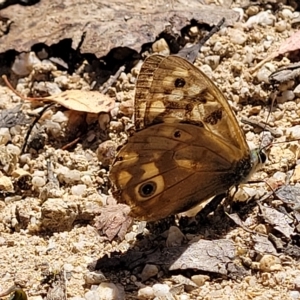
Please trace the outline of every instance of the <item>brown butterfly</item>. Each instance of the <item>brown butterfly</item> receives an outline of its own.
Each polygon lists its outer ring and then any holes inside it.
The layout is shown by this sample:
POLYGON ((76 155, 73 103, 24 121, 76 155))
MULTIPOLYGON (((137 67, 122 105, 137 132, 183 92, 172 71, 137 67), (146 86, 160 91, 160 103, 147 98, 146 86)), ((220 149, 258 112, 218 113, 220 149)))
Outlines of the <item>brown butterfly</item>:
POLYGON ((230 188, 244 181, 266 160, 266 156, 262 150, 250 151, 243 132, 239 126, 235 116, 223 94, 204 73, 184 59, 178 56, 168 56, 154 55, 147 58, 142 67, 136 83, 135 106, 135 120, 136 132, 120 150, 111 168, 110 177, 114 185, 113 193, 119 202, 128 204, 131 208, 131 215, 139 219, 148 220, 157 220, 173 214, 185 211, 213 196, 224 193, 230 188))

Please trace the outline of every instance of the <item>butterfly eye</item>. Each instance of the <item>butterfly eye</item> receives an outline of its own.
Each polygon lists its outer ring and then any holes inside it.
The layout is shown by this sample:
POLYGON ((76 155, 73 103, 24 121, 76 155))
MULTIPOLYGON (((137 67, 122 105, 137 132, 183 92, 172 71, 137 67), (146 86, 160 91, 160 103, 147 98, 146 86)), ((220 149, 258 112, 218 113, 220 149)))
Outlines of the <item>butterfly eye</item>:
POLYGON ((149 181, 147 182, 142 184, 139 188, 139 195, 144 198, 147 198, 151 196, 156 192, 157 188, 157 184, 153 181, 149 181))

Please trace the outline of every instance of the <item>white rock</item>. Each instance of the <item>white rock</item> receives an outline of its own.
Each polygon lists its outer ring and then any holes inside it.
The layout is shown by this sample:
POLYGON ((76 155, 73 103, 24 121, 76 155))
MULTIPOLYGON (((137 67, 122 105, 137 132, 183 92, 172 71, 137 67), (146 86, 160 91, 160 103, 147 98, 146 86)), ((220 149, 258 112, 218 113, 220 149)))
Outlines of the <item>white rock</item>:
POLYGON ((200 70, 204 73, 210 78, 212 78, 213 74, 212 75, 212 70, 210 66, 206 64, 205 64, 201 66, 200 65, 200 70))
POLYGON ((275 67, 274 65, 270 63, 266 63, 263 67, 259 69, 256 75, 256 79, 257 78, 259 82, 263 82, 267 83, 269 82, 269 78, 270 74, 274 72, 275 71, 275 67))
POLYGON ((220 62, 220 56, 218 55, 209 55, 211 56, 206 56, 204 60, 205 63, 209 65, 210 65, 213 70, 217 68, 220 62))
POLYGON ((206 275, 201 275, 202 274, 198 275, 193 275, 191 278, 192 281, 199 286, 199 287, 204 285, 204 283, 210 279, 210 277, 206 275))
POLYGON ((61 171, 58 176, 59 181, 62 182, 60 181, 67 183, 72 183, 79 182, 81 178, 81 172, 77 170, 70 170, 70 169, 66 167, 63 167, 59 169, 61 171))
POLYGON ((89 285, 95 284, 99 284, 107 280, 104 274, 99 270, 96 271, 92 272, 89 272, 84 275, 84 277, 85 283, 89 285))
POLYGON ((294 279, 294 284, 296 289, 299 290, 300 290, 300 276, 299 275, 295 277, 297 278, 294 279))
POLYGON ((100 298, 98 294, 97 291, 87 291, 89 292, 85 293, 85 299, 87 300, 103 300, 101 299, 100 298))
POLYGON ((170 288, 169 287, 167 284, 154 284, 152 288, 153 288, 154 295, 157 297, 164 297, 168 295, 169 293, 170 288))
POLYGON ((294 90, 295 95, 298 97, 300 96, 300 84, 296 86, 294 90))
POLYGON ((277 257, 273 255, 269 255, 267 254, 262 257, 259 263, 259 267, 261 271, 265 272, 278 271, 282 269, 281 261, 280 258, 277 257))
POLYGON ((299 291, 291 291, 290 290, 289 295, 291 298, 292 299, 296 300, 300 299, 300 295, 299 291))
POLYGON ((0 190, 4 192, 13 192, 14 190, 14 188, 12 182, 10 178, 6 176, 2 176, 0 172, 0 190))
POLYGON ((154 292, 152 288, 153 287, 147 286, 145 287, 144 287, 140 289, 139 288, 138 295, 138 299, 144 299, 146 300, 155 298, 154 297, 154 292))
POLYGON ((287 25, 286 21, 282 20, 280 21, 275 24, 275 28, 277 32, 282 32, 286 30, 287 26, 287 25))
POLYGON ((295 97, 295 95, 293 91, 292 90, 288 90, 283 92, 282 91, 282 95, 276 98, 277 102, 280 103, 285 103, 285 102, 293 100, 295 97))
POLYGON ((92 186, 93 184, 92 180, 90 175, 85 175, 81 177, 81 181, 87 186, 92 186))
POLYGON ((296 125, 292 127, 286 129, 286 134, 290 139, 295 140, 299 140, 300 138, 300 125, 296 125))
POLYGON ((69 263, 65 263, 63 267, 66 272, 72 272, 74 270, 74 266, 73 265, 69 263))
POLYGON ((12 71, 17 75, 21 76, 25 76, 29 75, 32 70, 33 70, 33 66, 36 64, 40 64, 41 62, 37 57, 34 52, 31 52, 27 53, 22 53, 17 56, 16 57, 12 67, 12 71))
POLYGON ((82 194, 86 191, 86 187, 87 188, 85 184, 77 184, 79 185, 75 185, 71 187, 71 192, 73 195, 82 196, 82 194))
POLYGON ((231 42, 235 44, 242 45, 247 41, 247 35, 242 31, 238 29, 230 28, 228 32, 228 36, 229 36, 231 42))
POLYGON ((42 187, 46 184, 46 180, 44 178, 37 176, 35 176, 32 178, 32 182, 33 186, 38 187, 42 187))
POLYGON ((273 25, 276 20, 276 18, 272 12, 268 10, 269 11, 262 11, 260 12, 256 15, 250 17, 245 24, 247 26, 245 27, 251 28, 255 25, 257 24, 260 25, 273 25))
POLYGON ((148 280, 148 279, 157 275, 159 271, 158 267, 155 265, 150 264, 146 264, 141 274, 141 280, 144 281, 148 280))
POLYGON ((9 154, 16 155, 18 156, 21 152, 21 149, 19 147, 12 144, 8 144, 6 147, 6 149, 9 154))
POLYGON ((10 140, 11 142, 11 137, 10 133, 9 128, 3 128, 5 127, 1 128, 0 129, 0 145, 3 144, 1 145, 6 145, 10 140))
POLYGON ((187 294, 182 294, 184 295, 180 295, 178 299, 181 300, 189 300, 190 298, 191 297, 187 294))
POLYGON ((278 171, 273 174, 273 178, 281 182, 285 182, 286 178, 286 176, 287 176, 285 172, 282 172, 278 171))
POLYGON ((54 122, 61 123, 66 122, 68 121, 68 117, 61 111, 57 111, 52 117, 52 121, 54 122))
POLYGON ((125 299, 125 295, 124 288, 120 285, 118 285, 118 286, 113 283, 106 282, 102 282, 99 286, 96 291, 100 300, 121 300, 125 299))
POLYGON ((281 15, 286 19, 292 19, 293 17, 293 13, 290 9, 286 8, 284 8, 283 10, 282 8, 281 15))

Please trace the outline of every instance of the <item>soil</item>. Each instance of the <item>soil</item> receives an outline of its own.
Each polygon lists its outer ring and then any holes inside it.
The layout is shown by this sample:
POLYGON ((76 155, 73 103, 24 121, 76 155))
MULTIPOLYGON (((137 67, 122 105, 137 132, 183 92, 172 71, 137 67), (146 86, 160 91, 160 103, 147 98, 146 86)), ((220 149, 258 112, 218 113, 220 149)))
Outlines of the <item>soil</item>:
POLYGON ((300 44, 297 36, 300 20, 299 6, 295 1, 195 1, 180 0, 153 4, 150 0, 136 7, 131 2, 93 3, 84 1, 76 6, 71 0, 61 5, 53 1, 51 8, 46 1, 12 3, 0 0, 0 74, 6 76, 19 95, 15 93, 1 79, 0 89, 0 298, 7 299, 7 289, 15 285, 25 291, 29 300, 52 299, 300 299, 299 190, 300 87, 298 65, 300 44), (223 16, 227 18, 225 24, 202 46, 194 64, 213 80, 228 100, 251 148, 260 148, 272 138, 272 145, 267 152, 268 159, 264 166, 251 177, 252 183, 243 184, 229 192, 230 206, 226 201, 207 217, 195 223, 193 217, 175 216, 149 224, 128 217, 129 207, 117 203, 111 194, 109 170, 118 149, 134 131, 133 117, 135 84, 143 59, 151 53, 176 54, 190 43, 195 44, 217 24, 223 16), (100 100, 105 104, 100 113, 94 113, 89 96, 82 98, 82 94, 72 94, 72 104, 65 105, 55 96, 67 90, 96 91, 106 95, 100 100), (77 18, 63 18, 72 14, 72 9, 77 9, 77 18), (273 76, 281 67, 286 73, 281 76, 273 76), (47 16, 47 23, 35 22, 42 16, 47 16), (213 18, 208 19, 209 11, 216 11, 213 18), (79 111, 79 101, 85 108, 79 111), (93 18, 87 17, 91 9, 93 18), (101 26, 101 36, 96 30, 101 26), (29 101, 23 97, 36 98, 29 101), (95 13, 101 11, 100 17, 95 13), (292 40, 287 39, 296 34, 292 40))

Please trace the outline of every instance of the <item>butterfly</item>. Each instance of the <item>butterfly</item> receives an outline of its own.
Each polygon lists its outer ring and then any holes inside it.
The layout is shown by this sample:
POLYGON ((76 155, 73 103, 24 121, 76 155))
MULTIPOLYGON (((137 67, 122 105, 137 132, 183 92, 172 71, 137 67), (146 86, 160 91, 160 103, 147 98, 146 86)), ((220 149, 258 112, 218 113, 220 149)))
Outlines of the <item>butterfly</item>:
POLYGON ((131 209, 131 216, 143 220, 158 220, 170 215, 183 212, 214 196, 219 195, 227 191, 232 187, 246 181, 266 160, 266 155, 263 150, 250 151, 243 132, 229 104, 223 94, 211 80, 195 66, 179 56, 172 55, 167 57, 159 55, 152 55, 147 58, 141 68, 136 84, 134 116, 136 131, 117 154, 110 171, 110 178, 113 183, 113 195, 119 202, 128 204, 131 209))

